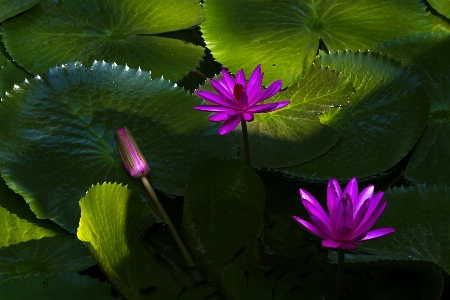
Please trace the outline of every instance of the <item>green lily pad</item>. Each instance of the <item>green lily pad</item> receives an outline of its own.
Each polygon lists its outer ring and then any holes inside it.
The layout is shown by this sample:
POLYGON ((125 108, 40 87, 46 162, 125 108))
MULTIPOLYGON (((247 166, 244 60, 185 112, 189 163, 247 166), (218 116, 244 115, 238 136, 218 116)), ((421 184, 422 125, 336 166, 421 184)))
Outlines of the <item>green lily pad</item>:
POLYGON ((102 62, 96 62, 90 69, 76 62, 51 69, 44 75, 19 85, 5 96, 0 104, 0 127, 7 128, 0 137, 0 172, 7 183, 14 191, 22 195, 38 218, 48 218, 73 233, 78 226, 80 215, 78 201, 93 183, 109 181, 122 182, 147 195, 141 183, 131 178, 125 169, 114 140, 113 134, 117 128, 127 126, 133 134, 152 170, 149 178, 154 188, 170 194, 183 195, 185 181, 192 166, 210 156, 218 155, 234 156, 236 152, 232 136, 224 137, 217 134, 219 125, 204 121, 201 112, 193 110, 192 106, 201 104, 200 100, 172 83, 162 79, 151 80, 150 73, 102 62))
POLYGON ((146 231, 158 221, 151 209, 146 205, 138 195, 131 190, 118 184, 106 183, 91 187, 84 197, 79 201, 82 213, 77 235, 79 239, 83 241, 94 257, 106 276, 122 296, 128 299, 147 299, 145 294, 150 294, 156 299, 174 299, 181 293, 183 286, 173 278, 167 270, 160 266, 156 258, 147 251, 142 242, 142 238, 146 231))
POLYGON ((339 52, 339 53, 322 56, 317 59, 317 63, 342 72, 354 85, 356 93, 348 105, 341 108, 332 109, 319 116, 321 122, 339 131, 343 135, 338 144, 325 154, 303 164, 287 168, 279 168, 280 171, 300 177, 324 181, 334 177, 339 180, 346 181, 353 177, 362 178, 381 173, 396 165, 413 148, 424 128, 428 115, 429 104, 428 99, 417 77, 398 62, 385 56, 369 52, 339 52))
MULTIPOLYGON (((318 114, 328 110, 334 106, 347 104, 353 93, 353 86, 341 73, 330 70, 320 66, 313 66, 307 76, 286 90, 282 91, 267 102, 276 102, 290 99, 290 104, 286 107, 271 113, 255 114, 255 120, 247 123, 249 134, 249 144, 252 167, 267 167, 272 168, 287 167, 303 163, 324 154, 340 140, 340 132, 331 127, 321 124, 318 118, 318 114)), ((236 131, 236 140, 240 146, 240 156, 244 160, 244 152, 242 140, 242 132, 239 127, 236 131)))
POLYGON ((265 198, 264 186, 256 173, 248 165, 236 160, 225 158, 210 158, 193 168, 186 183, 186 192, 184 202, 184 209, 183 222, 185 235, 194 255, 198 257, 201 264, 216 278, 220 275, 222 269, 230 263, 249 262, 255 261, 258 241, 258 237, 261 233, 262 220, 265 198))
POLYGON ((428 3, 439 13, 443 15, 448 18, 450 18, 450 2, 446 1, 438 0, 428 0, 428 3))
POLYGON ((146 71, 151 70, 154 78, 162 76, 172 80, 178 80, 197 67, 204 53, 204 48, 178 40, 156 36, 158 34, 182 29, 196 25, 203 21, 203 11, 198 1, 192 0, 149 1, 133 0, 120 1, 110 0, 65 0, 63 1, 44 1, 17 17, 3 23, 3 39, 7 50, 16 61, 29 72, 36 75, 44 73, 47 69, 59 64, 77 61, 89 65, 95 60, 103 60, 127 65, 132 68, 140 68, 146 71))
POLYGON ((13 0, 2 0, 0 4, 0 22, 2 22, 11 17, 23 12, 32 7, 41 1, 42 0, 23 0, 19 1, 13 0))
POLYGON ((215 58, 235 74, 240 68, 253 69, 260 63, 266 75, 264 85, 282 78, 284 87, 291 86, 306 74, 318 50, 319 40, 323 41, 328 50, 332 52, 349 49, 354 51, 367 50, 382 42, 430 31, 431 24, 423 3, 406 0, 379 1, 367 0, 328 0, 324 1, 302 0, 271 1, 267 0, 254 1, 246 0, 213 1, 209 0, 204 5, 206 19, 201 28, 206 43, 215 58))
POLYGON ((41 274, 15 278, 0 283, 0 291, 3 300, 32 299, 61 300, 62 299, 70 300, 89 299, 117 299, 116 297, 110 296, 111 292, 110 284, 85 276, 80 275, 76 273, 57 273, 55 274, 41 274))
POLYGON ((9 246, 9 247, 0 248, 0 282, 10 278, 32 274, 45 273, 70 272, 74 271, 78 272, 95 265, 95 261, 92 257, 88 250, 74 235, 67 233, 53 237, 45 237, 38 240, 32 240, 9 246))
POLYGON ((358 250, 367 254, 346 254, 346 261, 353 262, 387 260, 409 260, 431 262, 442 268, 446 273, 450 275, 450 236, 449 232, 450 196, 450 190, 448 186, 439 187, 419 184, 415 186, 388 189, 384 197, 388 204, 384 212, 376 224, 376 228, 387 227, 395 228, 396 232, 389 236, 381 239, 360 243, 358 250))
POLYGON ((328 286, 332 286, 331 282, 327 282, 326 278, 320 278, 317 276, 301 277, 293 272, 249 265, 231 265, 226 267, 221 277, 221 285, 227 299, 241 300, 252 299, 270 300, 305 299, 324 299, 324 295, 330 292, 328 286), (322 282, 316 280, 322 279, 322 282))
POLYGON ((450 152, 448 151, 450 143, 450 58, 448 50, 450 46, 450 33, 432 33, 395 41, 377 46, 374 50, 387 54, 401 61, 413 69, 422 82, 430 100, 430 106, 428 127, 422 136, 414 151, 405 171, 405 178, 414 183, 441 184, 446 184, 450 175, 450 152))

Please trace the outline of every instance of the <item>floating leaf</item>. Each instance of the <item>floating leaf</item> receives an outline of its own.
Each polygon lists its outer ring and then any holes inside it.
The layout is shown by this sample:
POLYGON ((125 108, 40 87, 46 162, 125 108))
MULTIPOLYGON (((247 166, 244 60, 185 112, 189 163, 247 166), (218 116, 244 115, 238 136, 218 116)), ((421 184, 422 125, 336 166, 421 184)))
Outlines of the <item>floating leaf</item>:
POLYGON ((201 263, 209 270, 213 277, 217 277, 225 266, 232 262, 250 262, 255 260, 257 245, 257 238, 261 233, 261 224, 264 207, 265 197, 264 187, 258 176, 248 165, 236 160, 225 158, 210 158, 193 168, 186 183, 183 223, 186 237, 194 255, 198 256, 201 263))
POLYGON ((400 40, 396 40, 379 46, 373 49, 394 57, 410 67, 415 71, 422 82, 430 100, 430 118, 428 126, 416 147, 405 171, 405 178, 415 183, 440 184, 447 184, 450 177, 450 154, 448 150, 450 145, 450 57, 448 49, 450 48, 450 33, 432 33, 400 40))
MULTIPOLYGON (((339 141, 340 136, 339 132, 331 127, 321 124, 318 118, 318 114, 330 109, 330 107, 345 104, 349 101, 353 93, 352 84, 340 73, 321 67, 313 66, 308 75, 293 86, 271 98, 270 102, 276 102, 288 99, 292 102, 286 107, 271 113, 255 115, 255 121, 248 122, 250 155, 252 167, 268 167, 272 168, 293 166, 310 160, 325 153, 339 141)), ((236 131, 236 140, 240 145, 240 156, 244 159, 241 129, 239 127, 236 131)))
POLYGON ((0 4, 0 22, 4 21, 8 18, 12 17, 22 12, 23 12, 32 7, 41 1, 42 0, 23 0, 19 1, 15 0, 2 0, 0 4))
POLYGON ((448 18, 450 18, 450 2, 446 1, 438 0, 428 0, 428 3, 439 13, 443 15, 448 18))
POLYGON ((388 237, 381 239, 360 243, 358 250, 368 254, 346 255, 346 259, 350 262, 375 261, 382 259, 410 260, 432 262, 441 268, 450 275, 450 235, 449 231, 450 197, 450 188, 446 186, 442 187, 421 185, 407 187, 393 188, 386 192, 384 198, 388 203, 387 207, 375 227, 388 227, 395 228, 396 232, 388 237))
POLYGON ((409 70, 390 58, 368 52, 341 52, 323 56, 317 59, 317 63, 342 72, 354 85, 356 93, 347 106, 330 110, 319 116, 321 122, 339 131, 343 135, 338 144, 325 154, 301 165, 279 169, 282 171, 300 177, 325 181, 333 177, 345 181, 353 177, 360 178, 378 174, 394 166, 413 148, 424 128, 428 113, 428 100, 416 76, 409 70))
POLYGON ((79 239, 84 242, 105 274, 122 296, 128 299, 146 299, 145 295, 150 294, 157 299, 174 299, 181 293, 183 286, 173 278, 167 270, 160 266, 156 258, 145 249, 142 238, 146 231, 158 221, 151 209, 146 205, 138 195, 131 190, 118 184, 106 183, 91 187, 84 197, 80 201, 82 214, 77 234, 79 239))
POLYGON ((248 0, 210 1, 204 3, 206 20, 201 26, 204 38, 214 57, 235 74, 240 68, 252 69, 260 63, 266 75, 264 85, 282 78, 284 87, 292 85, 305 75, 315 57, 321 39, 329 51, 334 52, 347 49, 355 51, 369 49, 382 42, 430 31, 431 24, 424 5, 416 1, 402 0, 381 1, 365 0, 328 0, 324 1, 302 0, 271 1, 267 0, 253 1, 248 0))
POLYGON ((3 300, 32 299, 61 300, 60 299, 70 300, 89 299, 117 299, 116 297, 110 296, 111 292, 110 284, 85 276, 80 275, 76 273, 57 273, 55 274, 43 274, 14 278, 0 283, 0 291, 3 300))
POLYGON ((204 53, 204 48, 178 40, 157 36, 158 34, 182 29, 196 25, 204 21, 203 12, 198 2, 194 0, 170 0, 166 1, 152 0, 148 1, 134 0, 117 1, 113 0, 66 0, 54 2, 50 1, 43 1, 38 5, 19 16, 3 23, 3 36, 5 45, 12 57, 31 74, 41 74, 55 65, 78 61, 90 66, 94 59, 125 64, 133 68, 140 68, 146 71, 151 70, 154 78, 162 76, 172 80, 178 80, 197 67, 204 53))
POLYGON ((91 68, 87 68, 77 62, 53 68, 42 77, 37 77, 20 85, 5 96, 0 103, 0 127, 7 128, 0 137, 0 172, 7 183, 13 190, 23 196, 37 217, 51 219, 64 228, 73 231, 77 228, 80 216, 78 201, 93 183, 111 181, 127 183, 137 191, 145 191, 140 182, 132 179, 126 171, 116 148, 113 133, 119 127, 127 126, 133 134, 151 169, 150 178, 155 188, 170 194, 183 195, 185 181, 192 166, 212 155, 235 156, 235 147, 232 136, 225 137, 217 135, 218 125, 202 120, 202 113, 191 109, 201 101, 169 81, 161 79, 150 80, 150 73, 114 64, 96 62, 91 68))
POLYGON ((74 235, 66 233, 66 234, 53 237, 45 237, 38 240, 32 240, 0 249, 0 281, 14 277, 29 275, 30 274, 81 271, 93 266, 95 262, 88 250, 74 235))

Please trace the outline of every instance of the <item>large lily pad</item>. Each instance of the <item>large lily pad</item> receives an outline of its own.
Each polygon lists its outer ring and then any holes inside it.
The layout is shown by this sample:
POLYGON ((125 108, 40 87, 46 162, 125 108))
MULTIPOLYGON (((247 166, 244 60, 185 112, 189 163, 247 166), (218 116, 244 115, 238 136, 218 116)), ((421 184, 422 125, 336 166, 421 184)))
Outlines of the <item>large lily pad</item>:
POLYGON ((146 250, 142 242, 142 238, 146 231, 158 221, 151 209, 143 202, 138 195, 129 189, 118 184, 105 183, 105 184, 93 186, 80 201, 82 215, 77 234, 78 238, 83 241, 94 257, 104 273, 121 295, 127 299, 147 299, 142 291, 149 290, 154 299, 174 299, 183 291, 183 286, 165 269, 158 263, 157 259, 146 250))
POLYGON ((438 12, 448 18, 450 18, 450 2, 446 1, 438 0, 428 0, 428 3, 438 12))
POLYGON ((448 150, 450 146, 450 55, 450 33, 432 33, 395 41, 380 45, 373 49, 394 57, 413 69, 421 80, 430 99, 430 119, 427 128, 415 149, 405 171, 405 177, 415 183, 440 184, 447 184, 450 177, 450 154, 448 150))
POLYGON ((56 65, 78 60, 90 66, 94 59, 125 64, 133 68, 140 68, 147 71, 151 70, 154 78, 162 76, 172 80, 178 80, 197 67, 203 55, 203 48, 178 40, 155 36, 158 34, 190 27, 201 23, 204 18, 200 4, 194 0, 145 1, 137 0, 66 0, 62 1, 44 1, 21 15, 3 23, 3 33, 5 45, 12 57, 29 72, 37 75, 56 65))
POLYGON ((424 128, 428 115, 429 101, 417 77, 398 62, 385 56, 368 52, 340 52, 335 54, 325 55, 318 58, 317 63, 342 72, 354 85, 356 93, 348 105, 341 108, 332 109, 319 116, 321 122, 339 131, 343 135, 338 144, 325 154, 301 165, 279 169, 282 171, 300 177, 318 180, 327 180, 332 177, 345 181, 353 177, 360 178, 378 174, 396 165, 413 148, 424 128))
POLYGON ((255 261, 257 251, 258 237, 261 233, 261 229, 265 198, 264 186, 256 173, 248 165, 236 160, 224 158, 210 158, 193 168, 186 183, 186 190, 184 206, 183 224, 188 242, 194 254, 213 277, 219 276, 223 268, 231 262, 237 263, 241 262, 248 263, 255 261))
POLYGON ((110 284, 75 273, 57 273, 55 274, 41 274, 15 278, 0 283, 0 291, 3 300, 32 299, 61 300, 60 299, 72 300, 87 299, 97 299, 101 300, 106 299, 118 299, 114 296, 110 296, 111 292, 110 284))
POLYGON ((395 228, 396 232, 388 237, 377 240, 360 243, 359 250, 367 254, 351 255, 346 255, 346 259, 350 262, 375 261, 382 259, 411 260, 432 262, 441 268, 450 275, 450 235, 449 231, 450 197, 450 188, 446 186, 441 187, 435 186, 417 185, 415 186, 389 189, 385 194, 384 198, 388 203, 384 213, 376 224, 376 227, 388 227, 395 228))
POLYGON ((23 0, 19 1, 13 0, 2 0, 0 3, 0 22, 4 21, 8 18, 16 15, 27 10, 28 9, 40 2, 42 0, 23 0))
POLYGON ((328 0, 324 1, 306 0, 295 0, 277 1, 261 0, 257 1, 245 0, 213 1, 209 0, 204 3, 206 21, 200 26, 206 43, 215 58, 235 73, 241 68, 252 69, 261 63, 266 75, 264 85, 277 79, 282 79, 284 87, 292 85, 305 75, 317 52, 320 39, 326 46, 331 52, 348 49, 353 51, 366 50, 382 42, 430 31, 431 24, 424 5, 416 1, 402 0, 383 1, 363 0, 328 0))
POLYGON ((78 271, 84 270, 94 265, 95 261, 85 246, 74 235, 66 233, 53 237, 45 237, 38 240, 32 240, 9 246, 9 247, 0 248, 0 281, 15 277, 41 273, 50 273, 78 271))
POLYGON ((127 126, 132 132, 151 168, 150 179, 154 187, 170 194, 183 195, 185 181, 192 166, 210 156, 218 155, 234 156, 236 152, 232 136, 222 137, 217 134, 218 125, 203 121, 202 113, 191 109, 201 101, 169 81, 161 79, 151 80, 150 73, 102 62, 97 62, 89 69, 78 63, 64 65, 51 69, 44 75, 19 85, 5 96, 0 104, 0 127, 5 129, 0 137, 0 172, 7 183, 13 190, 23 196, 37 217, 51 219, 64 228, 75 232, 80 216, 78 201, 90 186, 98 182, 111 181, 127 183, 138 191, 145 191, 139 181, 131 179, 124 167, 114 141, 113 132, 120 127, 127 126))
MULTIPOLYGON (((318 114, 328 110, 333 106, 344 105, 351 99, 353 92, 353 86, 342 74, 320 66, 313 66, 307 76, 291 87, 279 93, 269 100, 275 102, 285 100, 291 101, 288 106, 275 112, 255 115, 255 120, 248 123, 251 162, 253 167, 268 167, 272 168, 287 167, 303 163, 324 154, 340 140, 340 133, 334 128, 321 124, 318 118, 318 114)), ((239 127, 236 131, 236 139, 240 146, 240 155, 243 160, 244 154, 242 139, 242 132, 239 127)))

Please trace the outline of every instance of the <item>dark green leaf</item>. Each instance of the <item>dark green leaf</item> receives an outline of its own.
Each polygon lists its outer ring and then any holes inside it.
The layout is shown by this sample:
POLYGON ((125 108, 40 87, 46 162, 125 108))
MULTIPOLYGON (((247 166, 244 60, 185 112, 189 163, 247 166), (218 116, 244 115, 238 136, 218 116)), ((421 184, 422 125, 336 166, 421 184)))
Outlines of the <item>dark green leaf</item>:
POLYGON ((28 9, 40 2, 42 0, 19 0, 21 1, 13 0, 2 0, 0 3, 0 22, 2 22, 8 18, 9 18, 27 10, 28 9))
POLYGON ((261 233, 261 225, 265 199, 265 192, 264 187, 257 174, 247 165, 237 160, 225 158, 210 158, 193 168, 186 183, 187 187, 185 197, 183 223, 186 237, 194 255, 198 256, 200 261, 208 270, 213 277, 217 277, 225 266, 232 262, 254 262, 257 249, 258 237, 261 233))
POLYGON ((78 201, 93 183, 109 181, 124 182, 140 192, 144 190, 140 182, 132 179, 126 171, 116 148, 113 133, 119 127, 127 126, 133 134, 151 168, 150 179, 155 188, 171 194, 183 195, 185 181, 192 166, 210 156, 218 155, 234 156, 236 151, 232 136, 221 136, 217 134, 218 126, 204 120, 202 113, 191 109, 201 101, 169 81, 161 79, 151 80, 149 73, 114 64, 97 62, 89 69, 78 63, 59 66, 48 71, 45 76, 28 81, 20 85, 0 101, 0 128, 7 128, 0 137, 0 172, 7 183, 14 191, 22 195, 39 218, 49 218, 64 228, 73 231, 77 228, 80 215, 78 201))

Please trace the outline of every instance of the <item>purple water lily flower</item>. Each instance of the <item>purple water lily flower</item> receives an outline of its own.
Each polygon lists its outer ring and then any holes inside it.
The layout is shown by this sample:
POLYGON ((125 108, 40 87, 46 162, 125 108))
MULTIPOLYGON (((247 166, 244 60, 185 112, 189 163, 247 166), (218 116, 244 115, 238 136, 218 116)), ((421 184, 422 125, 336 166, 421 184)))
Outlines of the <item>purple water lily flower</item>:
POLYGON ((248 122, 254 120, 254 113, 264 113, 274 111, 284 107, 290 103, 290 101, 284 101, 273 103, 258 104, 275 95, 282 88, 281 80, 278 80, 269 85, 267 89, 263 90, 261 85, 264 75, 261 71, 261 67, 259 64, 251 75, 247 83, 243 69, 239 70, 236 76, 236 81, 223 67, 222 70, 223 77, 216 80, 210 80, 212 86, 216 90, 217 94, 205 91, 196 91, 197 95, 204 100, 215 105, 207 105, 195 106, 194 109, 202 111, 214 112, 215 114, 209 117, 209 121, 216 122, 220 122, 224 121, 219 130, 220 135, 228 134, 243 120, 248 122))
POLYGON ((125 128, 119 128, 114 135, 115 137, 119 152, 121 156, 125 166, 131 177, 135 179, 139 179, 147 175, 151 171, 135 140, 128 128, 124 127, 125 128))
POLYGON ((300 225, 313 234, 322 239, 322 246, 329 249, 337 248, 344 249, 355 249, 359 246, 355 243, 380 238, 396 231, 392 228, 382 228, 370 231, 369 230, 379 218, 386 207, 387 203, 381 201, 384 193, 380 192, 374 195, 374 185, 366 187, 358 196, 358 187, 356 178, 352 178, 347 185, 343 193, 336 179, 331 179, 328 184, 327 193, 327 203, 329 214, 328 215, 317 200, 305 190, 300 189, 300 196, 303 204, 310 216, 312 223, 306 221, 296 216, 292 216, 300 225))

